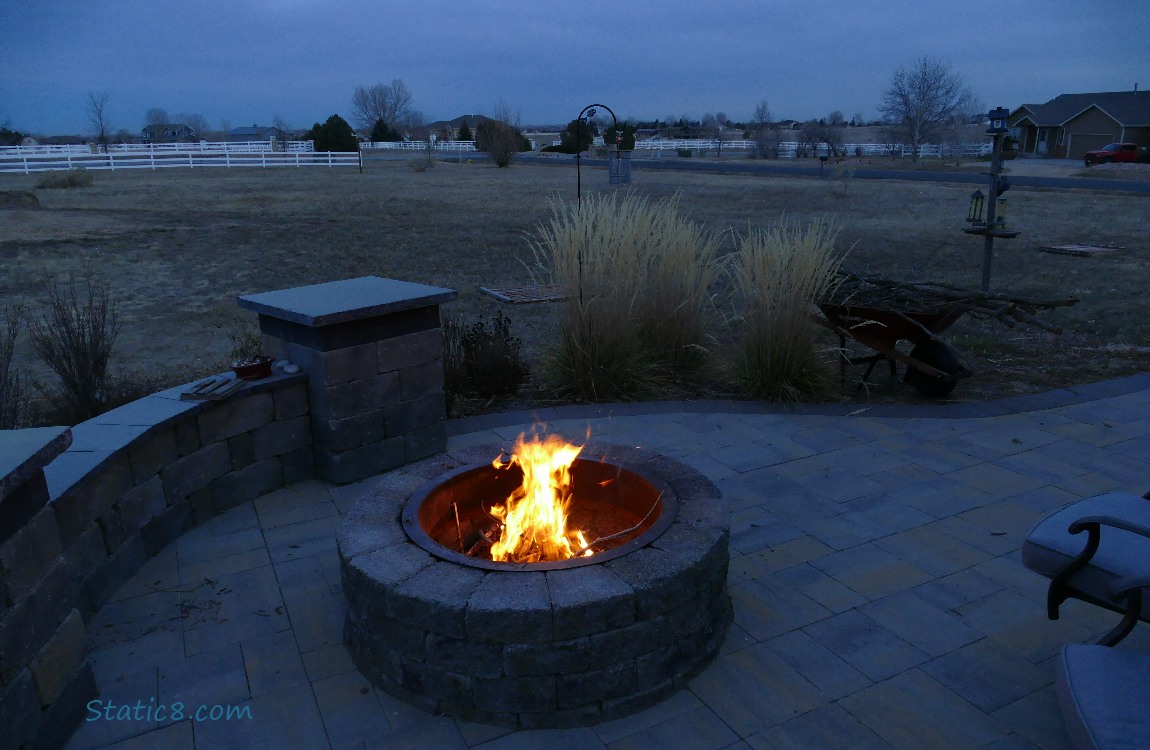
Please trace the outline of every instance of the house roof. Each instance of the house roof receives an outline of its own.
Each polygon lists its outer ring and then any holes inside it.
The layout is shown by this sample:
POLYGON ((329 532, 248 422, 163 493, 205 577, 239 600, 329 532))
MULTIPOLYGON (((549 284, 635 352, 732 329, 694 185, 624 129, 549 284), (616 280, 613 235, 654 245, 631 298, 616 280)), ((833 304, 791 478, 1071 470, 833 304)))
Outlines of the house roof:
POLYGON ((1096 107, 1124 127, 1141 127, 1150 126, 1150 91, 1127 91, 1075 94, 1062 94, 1043 104, 1025 104, 1014 110, 1012 117, 1024 109, 1029 113, 1029 119, 1040 127, 1061 126, 1092 107, 1096 107))
POLYGON ((189 126, 181 123, 164 123, 160 124, 154 124, 148 125, 143 128, 143 132, 147 133, 171 131, 179 132, 182 129, 192 130, 189 126))
POLYGON ((424 126, 428 129, 433 130, 451 128, 455 129, 460 128, 465 121, 470 128, 474 128, 480 123, 491 118, 481 114, 473 114, 471 115, 462 115, 451 120, 440 120, 424 126))
POLYGON ((230 135, 237 136, 258 135, 262 135, 270 131, 282 132, 277 128, 270 126, 253 126, 249 127, 242 127, 234 128, 227 133, 230 135))

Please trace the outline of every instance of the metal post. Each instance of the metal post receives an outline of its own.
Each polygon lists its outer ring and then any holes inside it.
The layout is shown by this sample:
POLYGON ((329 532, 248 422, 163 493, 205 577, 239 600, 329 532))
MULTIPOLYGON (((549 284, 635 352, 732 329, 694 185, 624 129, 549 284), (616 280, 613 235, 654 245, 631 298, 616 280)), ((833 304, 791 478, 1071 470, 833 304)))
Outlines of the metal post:
POLYGON ((993 255, 994 232, 996 228, 997 186, 999 175, 1001 171, 1001 146, 1003 138, 1003 133, 994 133, 992 161, 989 179, 989 189, 987 197, 986 216, 986 232, 984 238, 983 262, 981 291, 986 292, 990 290, 991 267, 993 255))

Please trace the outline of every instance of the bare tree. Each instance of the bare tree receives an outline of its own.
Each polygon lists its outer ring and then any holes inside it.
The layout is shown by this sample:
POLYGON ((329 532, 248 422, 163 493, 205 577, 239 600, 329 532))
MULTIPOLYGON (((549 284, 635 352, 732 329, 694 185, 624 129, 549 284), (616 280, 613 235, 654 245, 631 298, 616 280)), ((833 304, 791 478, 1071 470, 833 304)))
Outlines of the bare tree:
POLYGON ((154 107, 147 110, 144 116, 144 123, 145 127, 166 124, 172 121, 167 111, 162 108, 154 107))
POLYGON ((884 92, 879 109, 893 131, 908 141, 912 148, 912 158, 917 162, 919 146, 929 138, 936 137, 943 126, 960 116, 969 113, 974 104, 974 97, 963 77, 940 60, 924 56, 909 67, 899 67, 892 77, 890 85, 884 92))
POLYGON ((99 92, 88 92, 85 107, 86 115, 99 144, 106 146, 108 141, 108 133, 111 127, 107 111, 107 103, 110 97, 110 92, 106 91, 99 92))
POLYGON ((480 123, 476 129, 476 148, 488 153, 498 167, 509 167, 515 156, 523 149, 524 137, 519 129, 520 117, 518 113, 513 114, 509 105, 502 98, 494 108, 491 118, 480 123))
POLYGON ((368 87, 359 86, 354 91, 352 100, 354 117, 362 129, 367 130, 371 129, 377 121, 381 120, 394 127, 410 108, 413 99, 411 91, 401 79, 396 78, 388 85, 378 83, 368 87))
MULTIPOLYGON (((756 133, 756 147, 758 158, 766 158, 770 149, 770 126, 772 115, 767 99, 763 99, 755 106, 753 117, 756 133)), ((777 149, 777 139, 775 143, 777 149)))
POLYGON ((174 113, 170 122, 186 125, 193 133, 197 137, 202 137, 206 132, 210 130, 210 126, 206 118, 200 114, 192 113, 182 113, 174 113))

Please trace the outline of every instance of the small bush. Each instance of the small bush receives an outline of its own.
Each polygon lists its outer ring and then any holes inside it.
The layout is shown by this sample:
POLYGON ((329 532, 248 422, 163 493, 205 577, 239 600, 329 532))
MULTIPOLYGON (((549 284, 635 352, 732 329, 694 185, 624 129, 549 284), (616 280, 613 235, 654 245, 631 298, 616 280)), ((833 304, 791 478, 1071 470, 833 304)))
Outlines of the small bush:
POLYGON ((706 354, 705 346, 712 320, 711 289, 718 276, 718 237, 702 230, 679 213, 677 196, 654 204, 631 193, 624 198, 611 194, 587 198, 581 205, 552 203, 553 218, 531 241, 536 281, 560 285, 570 295, 560 315, 560 338, 553 350, 549 367, 560 394, 594 401, 641 398, 673 381, 685 382, 698 373, 706 354))
POLYGON ((24 401, 20 374, 13 368, 12 363, 15 345, 22 322, 24 310, 23 306, 12 306, 5 309, 5 328, 0 334, 0 429, 4 430, 15 429, 21 422, 24 410, 24 401))
POLYGON ((95 182, 92 173, 83 168, 75 168, 69 170, 48 172, 41 176, 36 183, 36 189, 62 189, 91 187, 95 182))
POLYGON ((461 397, 489 398, 515 395, 529 373, 529 369, 522 356, 521 341, 510 333, 511 320, 497 313, 489 322, 482 316, 469 327, 459 318, 443 320, 445 355, 445 388, 450 412, 461 397))
POLYGON ((315 123, 306 137, 313 141, 313 149, 317 152, 354 152, 359 150, 358 140, 351 126, 341 116, 333 114, 323 124, 315 123))
POLYGON ((262 334, 260 328, 250 319, 238 319, 232 318, 220 324, 224 328, 232 348, 229 353, 229 359, 228 366, 235 362, 256 359, 264 356, 262 334))
POLYGON ((841 259, 833 251, 836 233, 829 224, 817 221, 805 229, 784 220, 769 230, 749 231, 747 235, 737 237, 739 253, 734 263, 733 279, 737 303, 741 310, 743 342, 736 359, 736 374, 749 395, 759 398, 788 401, 814 399, 827 394, 832 379, 831 368, 818 343, 819 330, 810 317, 814 303, 830 294, 841 259))
POLYGON ((419 173, 424 172, 431 168, 434 168, 435 164, 435 160, 425 157, 418 157, 407 160, 406 164, 410 170, 419 173))
POLYGON ((73 280, 65 284, 49 283, 45 294, 45 309, 41 316, 30 318, 30 329, 33 348, 37 354, 57 375, 60 391, 58 400, 63 401, 77 422, 89 419, 107 410, 109 398, 108 364, 118 331, 116 307, 106 287, 93 287, 90 280, 80 284, 73 280))

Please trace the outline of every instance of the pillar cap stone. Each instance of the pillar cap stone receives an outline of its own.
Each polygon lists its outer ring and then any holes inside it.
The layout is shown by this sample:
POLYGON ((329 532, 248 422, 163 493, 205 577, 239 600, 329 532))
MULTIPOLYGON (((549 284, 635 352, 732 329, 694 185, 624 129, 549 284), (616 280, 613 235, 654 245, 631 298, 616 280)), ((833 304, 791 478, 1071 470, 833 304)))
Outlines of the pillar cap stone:
POLYGON ((71 430, 67 427, 42 427, 18 430, 0 431, 0 502, 69 447, 72 440, 71 430))
POLYGON ((236 297, 239 306, 263 315, 311 327, 320 327, 375 317, 391 313, 438 304, 457 298, 456 290, 370 276, 236 297))

